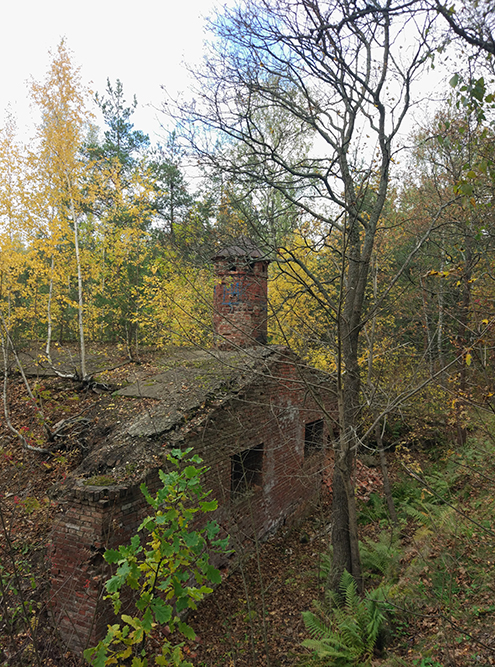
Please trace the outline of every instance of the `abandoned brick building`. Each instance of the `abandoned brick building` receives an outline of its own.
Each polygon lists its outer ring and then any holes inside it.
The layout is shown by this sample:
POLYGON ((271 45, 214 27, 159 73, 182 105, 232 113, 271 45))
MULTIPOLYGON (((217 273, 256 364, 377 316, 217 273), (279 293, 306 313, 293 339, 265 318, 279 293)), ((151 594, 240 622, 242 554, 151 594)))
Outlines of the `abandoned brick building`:
POLYGON ((194 447, 209 469, 202 483, 220 502, 215 518, 230 533, 235 549, 249 548, 254 538, 266 538, 282 524, 296 520, 320 491, 325 445, 329 436, 326 415, 334 411, 334 401, 327 376, 306 366, 286 347, 267 345, 267 259, 249 239, 242 239, 214 256, 217 279, 214 298, 214 329, 217 342, 213 350, 171 349, 162 363, 163 372, 147 381, 131 385, 118 392, 121 396, 156 399, 153 406, 125 423, 118 424, 101 447, 91 452, 66 486, 52 535, 51 556, 53 609, 58 627, 68 645, 77 650, 96 643, 114 617, 101 603, 101 590, 109 572, 102 557, 104 549, 128 541, 146 514, 146 504, 138 486, 145 480, 150 490, 158 487, 158 470, 164 465, 166 452, 172 447, 194 447), (105 474, 105 487, 94 484, 105 474))

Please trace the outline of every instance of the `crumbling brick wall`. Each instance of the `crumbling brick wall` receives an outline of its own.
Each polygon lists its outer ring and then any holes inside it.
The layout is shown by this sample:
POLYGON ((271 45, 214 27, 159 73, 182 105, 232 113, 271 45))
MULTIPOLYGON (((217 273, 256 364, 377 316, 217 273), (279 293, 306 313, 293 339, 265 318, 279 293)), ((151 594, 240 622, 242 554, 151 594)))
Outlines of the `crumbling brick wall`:
POLYGON ((50 554, 51 564, 51 604, 56 626, 67 644, 75 650, 81 650, 96 643, 106 632, 107 625, 112 619, 111 605, 103 602, 103 584, 110 575, 110 570, 103 558, 103 553, 107 549, 129 541, 147 512, 147 505, 137 485, 129 488, 119 487, 106 488, 90 486, 75 486, 66 496, 52 531, 50 554))
MULTIPOLYGON (((169 445, 193 448, 209 468, 202 483, 220 503, 215 517, 231 537, 237 552, 252 549, 254 540, 265 538, 286 522, 296 520, 320 493, 324 462, 324 446, 331 435, 325 422, 321 429, 321 447, 309 455, 305 450, 305 425, 324 419, 323 411, 300 378, 292 362, 288 360, 272 365, 270 372, 226 400, 221 398, 193 427, 184 428, 182 438, 169 443, 165 433, 160 444, 166 449, 169 445), (256 450, 252 458, 259 469, 253 470, 246 488, 234 489, 232 481, 236 466, 246 451, 246 462, 252 450, 256 450)), ((55 621, 63 638, 72 649, 80 650, 93 645, 105 634, 107 624, 114 621, 113 613, 102 600, 104 582, 111 573, 103 558, 104 549, 129 541, 149 509, 137 485, 105 488, 86 486, 80 480, 75 482, 60 507, 60 514, 53 528, 51 552, 52 582, 52 604, 55 621)), ((158 469, 148 471, 146 482, 151 492, 159 486, 158 469)), ((333 410, 331 394, 322 394, 328 407, 333 410)))
POLYGON ((217 280, 214 290, 214 308, 213 323, 217 347, 221 348, 238 347, 250 347, 257 343, 266 344, 267 338, 267 261, 250 262, 238 258, 218 260, 215 264, 217 280), (236 262, 233 267, 232 261, 236 262))

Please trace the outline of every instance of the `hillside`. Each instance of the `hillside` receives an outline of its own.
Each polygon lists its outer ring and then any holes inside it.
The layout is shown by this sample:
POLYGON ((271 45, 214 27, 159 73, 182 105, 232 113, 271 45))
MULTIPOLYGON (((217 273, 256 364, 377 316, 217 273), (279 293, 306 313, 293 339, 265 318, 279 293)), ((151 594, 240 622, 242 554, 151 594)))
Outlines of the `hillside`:
MULTIPOLYGON (((494 497, 495 447, 490 430, 478 422, 462 452, 442 445, 396 451, 390 455, 395 498, 401 526, 392 538, 384 502, 379 469, 359 463, 357 481, 362 562, 368 592, 380 584, 387 583, 388 619, 383 643, 377 647, 368 664, 396 667, 488 666, 495 663, 494 497)), ((97 393, 54 376, 29 380, 51 426, 66 420, 66 428, 50 454, 24 450, 2 424, 0 435, 1 528, 0 543, 0 581, 2 595, 0 629, 2 667, 43 664, 73 666, 84 664, 80 656, 68 653, 59 640, 49 610, 50 581, 45 554, 51 526, 57 510, 52 491, 120 419, 129 417, 130 399, 107 392, 97 393)), ((186 653, 196 666, 234 665, 238 667, 310 664, 308 652, 300 643, 309 636, 300 613, 312 608, 312 599, 322 599, 328 560, 331 495, 324 491, 320 508, 297 529, 282 533, 256 548, 254 555, 241 560, 189 621, 199 636, 186 645, 186 653)), ((42 425, 33 410, 20 379, 13 379, 8 392, 12 422, 27 433, 34 447, 41 443, 42 425)), ((149 357, 139 366, 127 364, 101 374, 99 380, 113 390, 135 378, 148 376, 158 370, 149 357)), ((314 660, 311 665, 332 664, 314 660)), ((152 641, 159 642, 159 630, 152 641)))

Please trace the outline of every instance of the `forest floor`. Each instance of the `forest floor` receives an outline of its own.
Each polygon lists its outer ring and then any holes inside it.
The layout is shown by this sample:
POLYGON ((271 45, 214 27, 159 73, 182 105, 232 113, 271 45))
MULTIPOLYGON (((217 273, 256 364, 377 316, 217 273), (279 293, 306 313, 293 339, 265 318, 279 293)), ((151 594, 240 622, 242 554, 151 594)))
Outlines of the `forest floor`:
MULTIPOLYGON (((112 391, 96 393, 65 379, 47 376, 28 379, 43 409, 43 417, 36 411, 20 378, 13 377, 7 391, 11 421, 34 447, 45 448, 44 421, 52 427, 71 417, 84 416, 87 422, 71 421, 57 449, 48 454, 25 449, 7 428, 4 418, 0 424, 0 667, 34 665, 74 667, 85 664, 81 657, 64 649, 49 614, 49 577, 46 555, 51 526, 58 510, 49 490, 62 482, 119 419, 143 408, 134 400, 112 396, 112 391)), ((480 473, 473 459, 464 477, 458 474, 448 489, 451 505, 457 484, 460 495, 455 506, 465 514, 482 513, 478 528, 457 522, 454 530, 446 528, 453 514, 445 515, 445 504, 433 502, 448 474, 438 474, 423 485, 403 478, 403 460, 391 455, 391 473, 401 503, 401 495, 417 499, 417 512, 404 519, 392 556, 395 608, 389 624, 388 640, 382 652, 376 651, 370 662, 373 666, 458 667, 495 665, 495 595, 493 521, 495 514, 493 494, 495 471, 492 457, 480 473), (421 513, 438 524, 421 521, 421 513)), ((197 640, 188 642, 185 650, 190 660, 199 667, 281 667, 308 664, 309 653, 300 643, 309 636, 300 613, 312 608, 312 600, 323 600, 325 564, 329 553, 330 493, 325 489, 319 507, 298 527, 278 534, 240 561, 189 621, 197 633, 197 640)), ((357 487, 361 516, 361 540, 392 544, 381 497, 381 473, 360 463, 357 472, 357 487)), ((114 354, 111 371, 101 372, 100 379, 112 390, 156 371, 150 354, 137 367, 114 354)), ((419 477, 437 465, 423 450, 409 453, 419 477)), ((367 572, 366 586, 374 586, 385 572, 375 569, 367 572)))

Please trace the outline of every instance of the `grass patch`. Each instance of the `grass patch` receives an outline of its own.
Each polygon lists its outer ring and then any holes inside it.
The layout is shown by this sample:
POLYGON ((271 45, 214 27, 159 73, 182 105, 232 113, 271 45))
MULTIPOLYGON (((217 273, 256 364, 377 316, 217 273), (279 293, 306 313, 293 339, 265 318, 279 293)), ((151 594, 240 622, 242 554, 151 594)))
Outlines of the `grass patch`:
MULTIPOLYGON (((495 536, 493 529, 495 518, 493 490, 495 486, 494 445, 493 440, 473 437, 462 451, 449 450, 435 462, 426 461, 412 474, 405 472, 393 490, 403 528, 399 560, 401 564, 399 579, 392 590, 391 598, 398 611, 397 620, 403 630, 408 628, 402 643, 398 637, 395 649, 411 652, 411 645, 416 646, 421 657, 414 657, 413 665, 472 665, 475 652, 477 665, 495 664, 495 650, 486 639, 486 627, 495 627, 495 597, 494 570, 495 536)), ((391 577, 385 570, 384 579, 391 577)))

